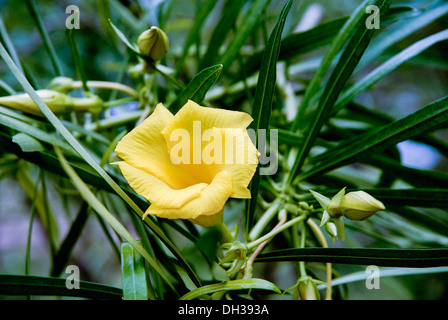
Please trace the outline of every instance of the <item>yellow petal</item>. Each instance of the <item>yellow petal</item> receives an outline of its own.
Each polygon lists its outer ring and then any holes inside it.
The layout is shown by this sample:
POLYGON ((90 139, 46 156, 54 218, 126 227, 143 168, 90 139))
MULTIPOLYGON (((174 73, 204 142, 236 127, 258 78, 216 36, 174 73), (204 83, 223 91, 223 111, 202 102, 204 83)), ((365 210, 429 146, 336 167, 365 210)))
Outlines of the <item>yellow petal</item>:
POLYGON ((253 120, 247 113, 220 109, 203 107, 189 100, 167 125, 162 132, 167 144, 169 152, 176 149, 179 144, 179 140, 177 140, 177 132, 186 132, 189 139, 190 154, 188 163, 180 163, 179 166, 188 172, 198 180, 202 182, 211 183, 217 171, 213 164, 209 165, 205 164, 202 158, 202 155, 207 143, 202 141, 203 136, 206 131, 214 130, 214 128, 245 129, 253 120), (176 139, 172 139, 174 135, 176 139))
POLYGON ((203 183, 193 185, 184 189, 176 190, 172 189, 165 183, 159 179, 144 171, 134 167, 123 161, 117 163, 121 170, 123 175, 130 185, 135 191, 153 204, 159 207, 176 209, 181 207, 190 201, 201 196, 201 191, 207 187, 207 184, 203 183))
POLYGON ((156 204, 152 204, 145 213, 145 215, 150 214, 155 215, 159 217, 173 219, 195 219, 201 216, 210 216, 215 214, 222 210, 227 200, 233 192, 232 187, 232 175, 225 171, 224 171, 217 174, 211 183, 201 192, 200 196, 190 201, 178 209, 166 208, 156 204))
POLYGON ((237 198, 250 198, 251 196, 249 189, 247 188, 256 170, 258 163, 258 157, 259 153, 245 129, 229 129, 219 129, 223 139, 223 159, 221 163, 209 168, 215 171, 210 173, 213 175, 221 171, 226 171, 232 174, 233 182, 233 193, 230 197, 237 198))
POLYGON ((151 115, 142 123, 125 136, 118 144, 115 151, 120 158, 132 166, 148 173, 164 182, 174 189, 182 189, 200 182, 188 173, 172 163, 170 157, 165 140, 161 132, 174 118, 170 111, 161 104, 159 104, 151 115))

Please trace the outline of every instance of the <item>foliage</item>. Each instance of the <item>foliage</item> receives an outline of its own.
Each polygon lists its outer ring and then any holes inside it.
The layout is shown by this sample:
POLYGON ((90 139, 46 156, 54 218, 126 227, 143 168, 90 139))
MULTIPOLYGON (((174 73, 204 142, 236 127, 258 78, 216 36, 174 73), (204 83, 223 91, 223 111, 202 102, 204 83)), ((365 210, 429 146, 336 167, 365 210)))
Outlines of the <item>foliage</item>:
POLYGON ((0 15, 0 96, 27 93, 42 112, 41 116, 15 110, 0 102, 0 186, 8 192, 0 192, 0 294, 6 297, 32 296, 73 297, 104 299, 286 299, 306 298, 298 288, 305 283, 319 288, 322 299, 375 299, 374 290, 364 290, 365 265, 380 266, 382 298, 405 299, 438 299, 446 297, 448 201, 447 144, 448 99, 446 95, 448 4, 443 1, 417 1, 399 2, 387 0, 339 1, 196 0, 135 1, 83 1, 79 3, 80 29, 66 29, 67 14, 62 3, 29 0, 17 9, 12 1, 2 4, 0 15), (254 142, 270 163, 261 163, 250 184, 251 200, 229 199, 224 210, 224 221, 229 229, 199 227, 189 221, 142 217, 149 203, 130 188, 113 162, 118 160, 114 150, 121 138, 149 115, 160 101, 174 114, 190 99, 205 106, 248 112, 254 120, 249 127, 257 132, 269 131, 266 146, 258 135, 254 142), (310 188, 330 198, 346 186, 346 192, 363 190, 382 202, 386 208, 365 221, 345 221, 345 237, 339 223, 337 233, 319 224, 324 211, 310 192, 310 188), (169 36, 169 51, 161 61, 146 60, 136 45, 139 34, 156 25, 169 36), (50 89, 82 99, 95 98, 100 108, 80 108, 64 114, 55 114, 39 94, 40 89, 50 89), (417 144, 437 154, 439 165, 428 167, 411 166, 403 159, 405 143, 417 144), (80 290, 66 289, 67 265, 80 265, 81 272, 80 290), (380 29, 366 26, 369 4, 378 7, 380 29), (266 175, 262 172, 275 160, 279 165, 275 173, 266 175), (314 23, 308 21, 316 11, 323 16, 314 23))

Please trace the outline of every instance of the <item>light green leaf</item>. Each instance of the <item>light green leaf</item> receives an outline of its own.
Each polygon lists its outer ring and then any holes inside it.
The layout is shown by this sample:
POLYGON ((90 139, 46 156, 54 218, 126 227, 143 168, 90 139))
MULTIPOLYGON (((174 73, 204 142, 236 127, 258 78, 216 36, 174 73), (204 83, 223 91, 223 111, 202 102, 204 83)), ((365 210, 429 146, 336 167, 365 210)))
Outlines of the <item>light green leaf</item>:
POLYGON ((182 91, 178 94, 176 99, 172 102, 169 108, 172 113, 176 113, 188 100, 192 100, 199 104, 203 101, 207 92, 210 88, 216 82, 219 77, 222 70, 223 65, 216 65, 205 69, 198 73, 182 91))
POLYGON ((123 242, 121 245, 121 262, 122 274, 123 296, 123 300, 148 300, 147 276, 146 273, 143 256, 138 253, 130 243, 123 242))
POLYGON ((40 142, 29 135, 24 133, 20 133, 13 136, 13 142, 18 144, 22 150, 22 151, 27 152, 37 152, 42 151, 45 149, 44 148, 40 142))
POLYGON ((198 288, 182 296, 179 300, 192 300, 200 297, 204 295, 210 294, 221 291, 247 290, 250 289, 259 289, 273 291, 277 293, 281 293, 278 287, 274 284, 266 280, 260 279, 244 279, 240 280, 235 280, 219 283, 209 285, 198 288))

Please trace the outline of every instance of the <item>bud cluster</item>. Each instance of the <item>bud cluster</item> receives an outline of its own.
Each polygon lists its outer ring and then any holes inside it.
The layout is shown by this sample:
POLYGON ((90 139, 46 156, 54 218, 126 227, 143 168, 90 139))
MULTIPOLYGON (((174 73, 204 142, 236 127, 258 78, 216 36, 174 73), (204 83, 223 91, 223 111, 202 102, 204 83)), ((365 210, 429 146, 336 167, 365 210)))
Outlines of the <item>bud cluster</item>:
POLYGON ((313 196, 319 203, 324 210, 322 217, 321 226, 325 225, 327 233, 334 239, 337 235, 337 229, 343 238, 343 221, 340 217, 344 217, 350 220, 359 221, 365 220, 369 218, 379 211, 385 209, 383 203, 364 191, 356 191, 345 194, 345 188, 343 188, 331 199, 328 198, 317 192, 310 190, 310 191, 313 196))

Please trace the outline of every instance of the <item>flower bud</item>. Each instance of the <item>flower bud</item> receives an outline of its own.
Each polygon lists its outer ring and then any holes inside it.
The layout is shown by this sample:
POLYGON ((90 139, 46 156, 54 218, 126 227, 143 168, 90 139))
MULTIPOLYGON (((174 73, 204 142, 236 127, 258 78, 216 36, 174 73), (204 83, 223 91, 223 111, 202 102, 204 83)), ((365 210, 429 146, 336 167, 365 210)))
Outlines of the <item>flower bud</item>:
POLYGON ((169 41, 167 36, 162 30, 154 26, 142 33, 139 37, 137 41, 140 52, 144 55, 150 58, 151 60, 156 61, 160 60, 166 55, 168 51, 169 41))
POLYGON ((304 300, 318 300, 320 299, 320 295, 315 283, 310 279, 300 281, 298 288, 299 294, 301 299, 304 300))
MULTIPOLYGON (((55 113, 60 113, 69 112, 74 108, 73 102, 73 98, 62 93, 56 91, 44 89, 42 90, 37 90, 36 92, 39 96, 51 110, 55 113)), ((0 97, 0 105, 1 105, 31 114, 35 115, 42 116, 43 114, 40 109, 31 98, 27 93, 9 96, 0 97)))
POLYGON ((68 93, 74 89, 73 84, 73 79, 66 77, 60 76, 55 78, 49 83, 48 88, 49 89, 60 92, 64 93, 68 93))
POLYGON ((334 222, 328 222, 325 224, 325 228, 328 234, 333 238, 337 238, 337 228, 334 222))
POLYGON ((357 191, 355 192, 351 192, 347 194, 341 199, 339 208, 341 212, 347 219, 359 221, 360 220, 364 220, 374 215, 377 211, 386 209, 385 208, 384 204, 367 193, 363 191, 357 191))

